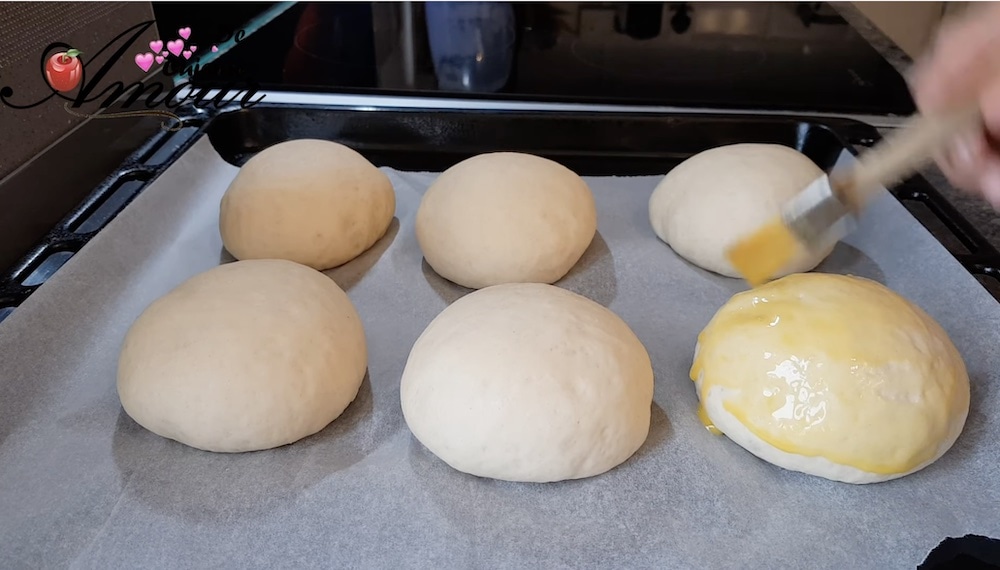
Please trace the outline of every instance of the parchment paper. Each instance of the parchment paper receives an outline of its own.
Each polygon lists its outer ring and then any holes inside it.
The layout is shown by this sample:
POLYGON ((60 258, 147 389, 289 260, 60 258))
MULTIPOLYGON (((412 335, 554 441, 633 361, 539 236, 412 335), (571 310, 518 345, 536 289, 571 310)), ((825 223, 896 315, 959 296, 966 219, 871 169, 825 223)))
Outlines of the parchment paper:
POLYGON ((945 327, 966 359, 973 382, 972 410, 964 434, 946 457, 920 473, 889 483, 856 487, 789 472, 760 461, 725 438, 710 435, 697 420, 695 390, 687 375, 697 333, 742 282, 703 272, 681 260, 654 235, 647 218, 647 200, 660 177, 588 179, 599 208, 599 236, 574 272, 560 284, 612 308, 632 327, 648 349, 656 372, 655 406, 649 439, 633 459, 604 475, 581 481, 542 485, 501 483, 456 473, 421 447, 411 436, 400 413, 398 382, 411 345, 433 317, 467 291, 443 281, 423 265, 412 220, 421 194, 435 175, 388 171, 398 195, 397 217, 387 237, 362 257, 329 274, 348 291, 363 319, 370 347, 369 379, 348 411, 320 434, 281 449, 240 455, 206 454, 142 430, 122 412, 115 390, 116 361, 121 340, 133 319, 151 302, 191 276, 226 261, 217 228, 218 201, 236 172, 202 139, 0 326, 0 544, 4 568, 576 568, 863 569, 914 568, 942 538, 970 533, 1000 536, 1000 393, 1000 306, 888 193, 876 202, 857 232, 842 244, 820 270, 858 274, 879 280, 921 305, 945 327))

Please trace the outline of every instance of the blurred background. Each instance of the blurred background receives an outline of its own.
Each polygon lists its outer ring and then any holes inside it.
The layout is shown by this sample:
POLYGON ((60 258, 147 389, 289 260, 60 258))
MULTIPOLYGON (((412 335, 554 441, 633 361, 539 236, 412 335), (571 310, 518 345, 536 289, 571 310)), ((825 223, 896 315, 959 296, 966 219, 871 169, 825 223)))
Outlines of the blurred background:
MULTIPOLYGON (((43 98, 47 89, 40 77, 39 57, 49 42, 63 41, 87 53, 99 48, 129 27, 155 18, 156 24, 138 43, 177 38, 177 30, 188 26, 201 49, 190 59, 199 65, 193 84, 219 88, 252 79, 264 89, 345 93, 532 100, 590 103, 614 103, 906 115, 913 109, 901 77, 826 3, 778 2, 645 2, 641 3, 443 2, 316 3, 310 2, 211 3, 207 2, 3 2, 0 11, 0 86, 15 86, 18 98, 43 98)), ((7 175, 82 121, 53 102, 26 111, 0 107, 0 178, 7 175)), ((967 2, 858 2, 852 4, 912 57, 918 57, 943 19, 966 8, 967 2)), ((149 79, 128 56, 115 64, 104 82, 149 79)))

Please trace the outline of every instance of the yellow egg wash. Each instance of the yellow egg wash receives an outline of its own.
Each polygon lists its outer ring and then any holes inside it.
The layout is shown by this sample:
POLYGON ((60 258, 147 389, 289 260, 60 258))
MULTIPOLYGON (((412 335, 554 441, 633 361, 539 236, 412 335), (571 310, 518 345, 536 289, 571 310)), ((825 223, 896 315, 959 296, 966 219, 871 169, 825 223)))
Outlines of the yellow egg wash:
MULTIPOLYGON (((870 473, 884 475, 907 473, 933 459, 940 445, 953 433, 956 415, 968 413, 969 385, 964 361, 941 327, 926 312, 880 284, 863 278, 817 273, 791 275, 734 296, 720 309, 698 337, 699 347, 689 375, 694 382, 701 378, 700 397, 704 401, 717 391, 724 409, 764 442, 787 453, 821 458, 870 473)), ((703 411, 705 424, 714 424, 703 411)))
POLYGON ((703 405, 699 404, 698 409, 698 416, 701 421, 704 425, 708 431, 714 435, 723 435, 723 433, 717 428, 709 417, 703 405))
POLYGON ((727 258, 732 265, 747 281, 753 287, 760 286, 773 277, 794 259, 802 247, 792 233, 785 225, 781 218, 769 223, 752 235, 734 244, 726 253, 727 258))

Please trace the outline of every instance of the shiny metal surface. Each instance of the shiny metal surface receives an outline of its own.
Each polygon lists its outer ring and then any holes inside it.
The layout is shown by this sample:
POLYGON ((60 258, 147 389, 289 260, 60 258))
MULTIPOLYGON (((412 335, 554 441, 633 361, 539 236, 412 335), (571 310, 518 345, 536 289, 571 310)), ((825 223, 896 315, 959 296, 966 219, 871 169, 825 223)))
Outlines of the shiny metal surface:
MULTIPOLYGON (((586 104, 462 99, 427 97, 377 96, 363 95, 260 91, 254 99, 262 95, 264 101, 269 103, 319 105, 328 105, 332 107, 370 110, 379 108, 396 109, 414 109, 516 111, 531 111, 614 113, 684 114, 697 114, 714 113, 751 116, 782 115, 796 117, 843 118, 855 120, 880 128, 895 128, 902 124, 906 117, 886 115, 859 115, 787 111, 739 110, 702 107, 687 107, 631 105, 586 104)), ((201 99, 210 102, 220 90, 209 90, 201 99)), ((180 96, 187 97, 191 90, 182 90, 180 96)), ((232 100, 232 93, 224 99, 232 100)))
POLYGON ((390 96, 465 97, 472 93, 486 99, 616 105, 666 105, 683 107, 906 115, 915 110, 905 82, 897 71, 827 3, 745 2, 644 3, 524 2, 475 4, 419 3, 376 3, 369 8, 346 2, 301 2, 250 35, 222 57, 195 73, 192 82, 202 88, 222 88, 251 78, 263 90, 390 96), (500 40, 513 31, 513 42, 500 40))

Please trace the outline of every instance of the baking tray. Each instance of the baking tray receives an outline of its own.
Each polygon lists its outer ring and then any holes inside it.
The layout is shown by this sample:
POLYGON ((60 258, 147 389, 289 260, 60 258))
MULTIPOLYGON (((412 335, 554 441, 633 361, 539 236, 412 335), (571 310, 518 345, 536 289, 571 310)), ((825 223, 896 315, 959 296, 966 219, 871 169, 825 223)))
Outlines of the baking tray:
MULTIPOLYGON (((161 132, 144 143, 14 264, 0 272, 0 322, 7 316, 179 156, 202 136, 207 136, 227 161, 239 165, 259 149, 289 138, 311 137, 337 139, 359 150, 377 165, 403 169, 440 170, 474 154, 494 150, 522 150, 557 160, 584 176, 619 176, 660 175, 697 152, 725 144, 754 141, 791 145, 827 169, 845 148, 854 155, 859 148, 873 145, 880 137, 876 128, 850 119, 804 119, 800 117, 754 117, 708 114, 674 115, 372 109, 333 109, 322 106, 260 104, 247 111, 233 105, 214 112, 186 106, 177 112, 186 119, 178 132, 161 132)), ((1000 253, 926 180, 917 175, 897 185, 890 191, 994 297, 1000 300, 1000 253)), ((36 170, 61 171, 63 154, 57 149, 50 153, 55 163, 47 167, 44 160, 36 170)))
MULTIPOLYGON (((654 237, 646 213, 647 198, 664 172, 691 153, 731 142, 774 142, 797 147, 825 168, 850 158, 852 145, 872 142, 875 133, 849 121, 814 122, 776 118, 600 116, 264 107, 192 119, 188 133, 157 138, 125 170, 147 180, 121 195, 114 181, 68 219, 63 232, 77 232, 66 252, 76 251, 0 327, 0 535, 5 561, 12 567, 398 567, 913 568, 944 538, 969 534, 1000 535, 1000 462, 991 446, 999 437, 1000 305, 968 272, 992 266, 991 251, 972 242, 966 268, 900 206, 912 197, 880 196, 855 232, 818 270, 854 273, 877 279, 923 306, 949 332, 966 359, 973 382, 973 404, 966 430, 950 452, 931 467, 898 481, 868 486, 844 485, 777 469, 706 431, 695 416, 696 396, 687 375, 695 336, 722 302, 745 285, 688 265, 654 237), (657 382, 650 438, 632 460, 598 478, 547 485, 518 485, 473 478, 449 469, 412 439, 399 412, 398 380, 411 344, 431 319, 466 291, 439 278, 422 263, 411 225, 419 197, 438 171, 474 153, 515 149, 553 158, 587 176, 599 208, 599 236, 562 285, 609 306, 630 324, 650 352, 657 382), (238 456, 201 453, 139 429, 121 410, 113 384, 119 342, 133 319, 153 300, 192 275, 228 260, 216 230, 218 200, 239 165, 255 152, 282 139, 323 137, 352 145, 388 171, 397 191, 396 221, 385 238, 355 261, 327 273, 346 289, 361 313, 370 343, 369 375, 355 403, 327 430, 288 447, 238 456)), ((970 239, 956 215, 955 240, 970 239)), ((934 209, 934 193, 913 193, 934 209)))

